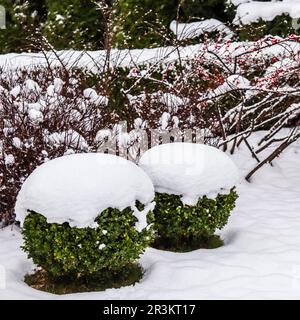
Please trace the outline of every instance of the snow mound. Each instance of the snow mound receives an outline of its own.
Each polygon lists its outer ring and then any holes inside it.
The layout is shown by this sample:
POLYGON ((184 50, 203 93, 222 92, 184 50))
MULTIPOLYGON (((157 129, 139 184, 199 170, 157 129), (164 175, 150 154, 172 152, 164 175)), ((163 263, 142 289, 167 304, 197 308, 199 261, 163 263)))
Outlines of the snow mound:
POLYGON ((230 158, 224 153, 218 149, 210 146, 200 144, 188 143, 180 143, 174 143, 164 144, 156 146, 144 153, 140 160, 139 165, 151 178, 156 191, 162 193, 182 195, 182 203, 189 205, 195 205, 199 197, 206 195, 210 198, 214 198, 219 193, 224 193, 234 186, 238 179, 238 172, 237 168, 230 158))
POLYGON ((94 220, 104 209, 111 207, 121 210, 131 206, 138 221, 135 228, 139 231, 147 226, 146 219, 147 212, 153 208, 154 189, 151 180, 140 168, 133 163, 120 157, 107 154, 87 153, 85 154, 74 154, 61 157, 47 162, 36 168, 24 183, 18 195, 15 208, 16 218, 22 225, 29 209, 43 214, 49 223, 60 223, 69 222, 70 226, 82 227, 96 227, 94 220), (135 206, 136 199, 147 206, 140 213, 135 206))
POLYGON ((248 24, 259 21, 259 19, 266 21, 271 21, 277 16, 283 14, 287 14, 293 19, 300 18, 300 0, 284 0, 279 2, 275 1, 269 2, 264 2, 254 1, 246 3, 242 3, 238 6, 236 14, 233 23, 238 25, 241 24, 248 24))
POLYGON ((173 20, 170 24, 170 29, 176 36, 178 40, 182 40, 194 38, 199 36, 207 32, 211 32, 218 31, 223 33, 230 37, 234 36, 233 35, 233 32, 220 21, 212 18, 213 19, 207 19, 202 21, 187 23, 178 23, 177 21, 173 20))

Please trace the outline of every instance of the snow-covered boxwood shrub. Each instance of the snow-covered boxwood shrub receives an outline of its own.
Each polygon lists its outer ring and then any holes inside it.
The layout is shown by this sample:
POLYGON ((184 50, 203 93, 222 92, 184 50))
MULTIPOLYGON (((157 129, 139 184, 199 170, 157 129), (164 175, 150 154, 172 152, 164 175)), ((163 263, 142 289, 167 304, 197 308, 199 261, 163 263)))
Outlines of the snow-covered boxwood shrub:
MULTIPOLYGON (((99 281, 104 282, 109 277, 113 281, 116 273, 122 276, 122 271, 132 267, 140 255, 152 240, 152 229, 147 223, 147 216, 153 208, 154 190, 151 180, 137 165, 123 158, 108 154, 91 153, 69 155, 51 160, 36 168, 24 183, 18 195, 15 210, 17 219, 21 225, 24 238, 24 249, 37 266, 41 267, 50 279, 67 278, 78 279, 83 277, 89 279, 97 275, 99 281)), ((106 286, 113 286, 115 282, 107 281, 106 286)))
POLYGON ((199 198, 195 206, 185 205, 181 200, 179 195, 160 193, 156 193, 155 201, 156 205, 153 214, 153 221, 157 234, 156 245, 162 248, 173 248, 176 250, 183 250, 197 248, 201 247, 212 248, 222 245, 222 241, 218 237, 214 236, 215 231, 224 227, 227 223, 230 215, 235 206, 235 202, 237 198, 237 194, 234 188, 227 194, 218 194, 216 198, 211 199, 204 196, 199 198))
POLYGON ((149 244, 152 237, 152 231, 145 228, 140 233, 135 229, 136 219, 131 208, 128 207, 123 210, 119 210, 115 208, 109 208, 101 212, 95 221, 98 224, 96 228, 80 228, 72 227, 67 223, 60 224, 54 223, 48 223, 46 217, 40 214, 30 212, 25 219, 22 232, 24 239, 24 251, 28 253, 28 257, 33 259, 34 263, 41 267, 54 277, 59 277, 67 275, 79 276, 93 274, 102 270, 108 270, 115 272, 135 262, 139 256, 149 244))
POLYGON ((155 247, 177 251, 186 251, 202 247, 211 248, 220 246, 223 242, 219 237, 214 235, 215 230, 225 226, 234 207, 237 196, 234 187, 238 177, 238 172, 236 166, 226 154, 216 148, 200 144, 184 143, 171 143, 156 146, 144 153, 140 160, 140 165, 150 177, 156 190, 155 207, 152 220, 156 234, 155 247))

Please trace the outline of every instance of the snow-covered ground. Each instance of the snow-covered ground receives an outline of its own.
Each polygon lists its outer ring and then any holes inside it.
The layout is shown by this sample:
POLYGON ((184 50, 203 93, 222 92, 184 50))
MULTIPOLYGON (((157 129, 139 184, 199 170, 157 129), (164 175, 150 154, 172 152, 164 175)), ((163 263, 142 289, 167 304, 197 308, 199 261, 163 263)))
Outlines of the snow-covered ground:
MULTIPOLYGON (((58 296, 38 291, 27 286, 23 281, 24 274, 33 269, 33 264, 20 249, 21 237, 19 229, 10 227, 0 230, 0 299, 232 299, 299 299, 300 295, 300 163, 300 142, 289 147, 287 151, 278 159, 274 163, 274 167, 266 166, 256 174, 251 184, 241 180, 238 186, 239 199, 228 224, 220 233, 226 244, 220 248, 212 250, 202 249, 187 253, 177 253, 165 252, 150 248, 141 258, 141 262, 146 270, 146 274, 141 282, 133 286, 99 292, 58 296)), ((255 160, 249 159, 249 151, 243 148, 232 158, 243 174, 255 165, 255 160)), ((255 139, 263 133, 257 133, 255 139)))

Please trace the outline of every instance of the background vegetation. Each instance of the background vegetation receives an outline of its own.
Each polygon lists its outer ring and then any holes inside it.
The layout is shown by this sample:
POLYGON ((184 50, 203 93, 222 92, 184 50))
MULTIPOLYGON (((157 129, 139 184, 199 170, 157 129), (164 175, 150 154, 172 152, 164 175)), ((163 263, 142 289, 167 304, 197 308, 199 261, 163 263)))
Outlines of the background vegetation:
POLYGON ((98 50, 105 47, 105 40, 106 20, 107 16, 103 15, 103 8, 108 8, 112 11, 110 16, 113 20, 113 38, 112 43, 114 47, 123 48, 137 48, 154 47, 172 43, 172 35, 169 30, 169 24, 173 19, 183 22, 188 22, 211 18, 218 19, 233 28, 238 38, 245 40, 253 40, 268 34, 286 36, 292 32, 291 19, 285 15, 277 17, 271 22, 260 22, 238 28, 230 25, 235 15, 235 7, 227 0, 91 0, 68 0, 64 1, 54 0, 0 0, 0 4, 6 8, 7 14, 7 28, 0 31, 0 53, 28 51, 39 51, 40 37, 46 37, 50 44, 56 49, 98 50))

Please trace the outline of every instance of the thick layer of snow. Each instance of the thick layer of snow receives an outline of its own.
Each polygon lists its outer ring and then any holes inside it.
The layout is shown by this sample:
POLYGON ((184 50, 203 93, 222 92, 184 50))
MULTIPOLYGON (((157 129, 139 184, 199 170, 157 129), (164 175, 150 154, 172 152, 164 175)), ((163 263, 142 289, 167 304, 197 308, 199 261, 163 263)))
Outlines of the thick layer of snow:
POLYGON ((141 158, 139 164, 142 169, 149 175, 154 185, 156 191, 163 193, 182 195, 182 202, 189 205, 195 205, 199 197, 206 195, 213 198, 220 192, 226 192, 235 185, 238 179, 238 171, 236 166, 228 156, 223 152, 216 148, 201 144, 185 143, 170 143, 156 146, 145 152, 141 158))
POLYGON ((94 226, 94 219, 105 209, 110 207, 117 208, 121 210, 127 207, 132 207, 138 220, 136 227, 139 231, 146 226, 146 214, 153 205, 151 202, 154 197, 154 190, 150 179, 140 168, 133 163, 122 158, 107 154, 75 154, 62 157, 46 162, 35 170, 27 179, 24 183, 18 195, 15 208, 16 218, 22 224, 27 214, 28 210, 32 210, 45 216, 50 223, 55 222, 60 223, 69 222, 71 226, 83 227, 94 226), (146 209, 140 213, 135 207, 136 199, 146 205, 146 209))
POLYGON ((178 40, 181 40, 193 38, 197 37, 205 33, 209 32, 213 32, 217 31, 221 32, 230 37, 234 35, 234 33, 220 21, 216 19, 207 19, 205 20, 196 22, 186 23, 180 23, 176 21, 172 21, 170 24, 170 29, 176 36, 178 40))
POLYGON ((248 24, 259 21, 259 19, 266 21, 271 21, 277 16, 284 14, 288 14, 292 19, 300 18, 300 0, 284 0, 282 1, 270 1, 266 2, 252 1, 247 3, 243 3, 238 6, 237 9, 236 15, 233 22, 236 24, 248 24))
MULTIPOLYGON (((288 148, 282 156, 273 162, 273 167, 267 166, 255 175, 251 184, 247 183, 242 177, 237 187, 239 199, 227 226, 218 233, 225 241, 225 246, 212 250, 203 249, 181 254, 152 249, 148 249, 141 258, 140 262, 146 270, 143 280, 139 284, 118 289, 110 289, 103 292, 94 292, 59 296, 43 292, 30 288, 23 282, 24 274, 33 270, 34 266, 31 260, 27 259, 25 254, 20 248, 22 241, 19 229, 8 227, 0 232, 0 299, 126 299, 136 300, 141 299, 299 299, 300 293, 300 256, 299 252, 300 240, 300 165, 299 161, 300 143, 296 143, 288 148)), ((233 160, 243 173, 248 172, 257 162, 249 156, 249 150, 242 144, 237 154, 233 156, 233 160)), ((260 139, 263 135, 263 131, 248 139, 260 139)))
MULTIPOLYGON (((228 45, 226 42, 217 49, 214 42, 207 47, 207 44, 200 44, 176 48, 171 46, 167 47, 161 47, 150 49, 134 49, 130 50, 126 49, 122 50, 112 49, 110 56, 110 66, 130 67, 137 68, 135 67, 151 63, 163 62, 167 63, 176 61, 180 58, 182 60, 193 58, 201 52, 207 52, 205 57, 216 59, 216 57, 207 51, 216 52, 221 59, 229 54, 233 57, 237 56, 251 49, 255 43, 250 42, 233 42, 228 45)), ((102 72, 106 59, 106 52, 102 50, 85 52, 81 51, 63 50, 64 51, 46 52, 46 56, 42 53, 23 53, 19 54, 13 53, 0 55, 0 68, 7 70, 15 70, 21 68, 33 68, 37 66, 43 66, 47 67, 49 62, 52 68, 60 66, 62 61, 66 67, 77 67, 89 70, 90 72, 97 73, 102 72)), ((267 55, 274 56, 279 58, 292 53, 297 54, 300 50, 300 44, 296 42, 287 42, 285 46, 279 44, 269 47, 269 46, 254 55, 267 55)), ((16 87, 13 94, 18 95, 21 88, 16 87)), ((54 85, 53 88, 49 88, 49 95, 54 94, 54 85)))

